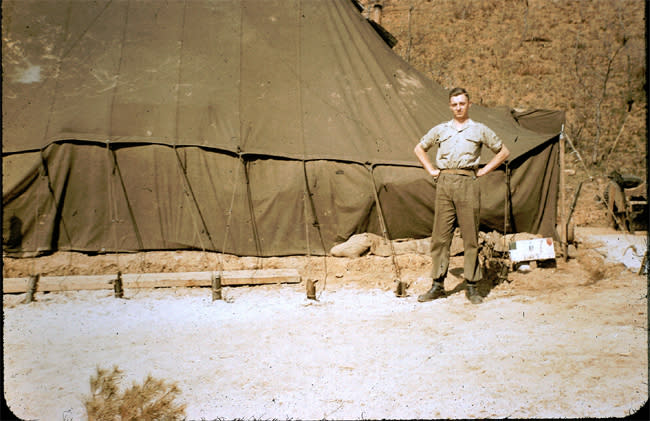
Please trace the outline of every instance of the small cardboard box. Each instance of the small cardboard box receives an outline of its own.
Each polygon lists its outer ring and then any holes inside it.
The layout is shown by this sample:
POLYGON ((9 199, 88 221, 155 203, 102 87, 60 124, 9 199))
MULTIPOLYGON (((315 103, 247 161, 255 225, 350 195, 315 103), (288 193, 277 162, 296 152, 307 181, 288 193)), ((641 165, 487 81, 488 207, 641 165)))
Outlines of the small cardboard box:
POLYGON ((509 250, 510 256, 510 260, 514 262, 529 261, 553 259, 556 257, 552 238, 539 238, 541 239, 524 240, 512 242, 510 244, 509 250))

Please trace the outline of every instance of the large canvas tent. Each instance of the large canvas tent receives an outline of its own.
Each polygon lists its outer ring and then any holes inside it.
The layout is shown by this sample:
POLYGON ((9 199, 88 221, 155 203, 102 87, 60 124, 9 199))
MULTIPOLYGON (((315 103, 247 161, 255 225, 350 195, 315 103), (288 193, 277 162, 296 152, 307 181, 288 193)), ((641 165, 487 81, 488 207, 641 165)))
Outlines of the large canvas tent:
MULTIPOLYGON (((350 0, 16 0, 3 2, 3 252, 17 256, 64 250, 95 252, 200 249, 243 255, 268 256, 327 253, 330 247, 356 233, 373 232, 395 238, 422 238, 430 235, 436 186, 412 154, 415 143, 432 125, 450 119, 447 92, 407 64, 391 50, 350 0)), ((543 112, 515 113, 508 109, 488 109, 475 104, 471 116, 493 128, 512 151, 508 165, 482 179, 482 228, 554 235, 558 185, 558 138, 563 114, 543 112)))

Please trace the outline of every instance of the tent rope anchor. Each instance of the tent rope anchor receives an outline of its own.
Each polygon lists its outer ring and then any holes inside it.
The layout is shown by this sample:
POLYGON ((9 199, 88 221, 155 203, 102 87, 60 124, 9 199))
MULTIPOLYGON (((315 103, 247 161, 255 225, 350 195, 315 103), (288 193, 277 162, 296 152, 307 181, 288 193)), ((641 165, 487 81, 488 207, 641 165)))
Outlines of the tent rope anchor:
POLYGON ((374 198, 377 209, 378 217, 382 231, 383 236, 390 246, 392 265, 393 266, 396 285, 396 289, 395 293, 397 297, 406 297, 407 295, 406 290, 408 289, 409 285, 401 280, 400 271, 395 252, 394 245, 389 236, 387 226, 377 191, 377 184, 374 175, 374 168, 370 163, 366 163, 369 170, 369 174, 372 181, 374 198))

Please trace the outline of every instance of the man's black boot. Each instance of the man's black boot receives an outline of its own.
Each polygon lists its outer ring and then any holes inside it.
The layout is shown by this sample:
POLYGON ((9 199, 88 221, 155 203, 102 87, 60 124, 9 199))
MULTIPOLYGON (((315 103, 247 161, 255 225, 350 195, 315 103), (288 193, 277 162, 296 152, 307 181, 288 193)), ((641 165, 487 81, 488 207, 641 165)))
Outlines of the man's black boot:
POLYGON ((469 300, 472 304, 479 304, 483 302, 483 299, 479 293, 475 282, 472 282, 466 281, 467 288, 466 291, 466 295, 469 300))
POLYGON ((432 287, 426 293, 419 296, 418 299, 419 302, 425 302, 434 300, 439 298, 446 297, 446 295, 443 282, 438 281, 434 281, 432 287))

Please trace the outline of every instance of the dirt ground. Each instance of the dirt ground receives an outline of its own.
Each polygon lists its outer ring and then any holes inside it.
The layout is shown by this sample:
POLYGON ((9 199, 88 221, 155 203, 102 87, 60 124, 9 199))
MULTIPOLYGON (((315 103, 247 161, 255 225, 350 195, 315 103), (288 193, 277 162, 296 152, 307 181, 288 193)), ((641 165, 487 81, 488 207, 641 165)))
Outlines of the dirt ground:
POLYGON ((566 261, 557 258, 555 267, 537 267, 528 272, 511 271, 506 282, 480 285, 485 302, 472 306, 462 290, 462 256, 454 257, 445 285, 449 297, 427 303, 417 303, 417 296, 428 289, 429 256, 417 254, 397 255, 400 278, 410 284, 405 298, 395 297, 395 270, 391 258, 369 255, 357 258, 312 257, 242 258, 197 252, 165 252, 91 257, 74 253, 59 253, 37 259, 4 259, 3 276, 94 274, 210 270, 221 264, 225 270, 256 268, 297 268, 303 279, 302 283, 224 288, 224 300, 212 301, 210 288, 166 288, 124 291, 126 299, 116 299, 109 290, 36 293, 36 302, 22 304, 26 294, 4 294, 4 395, 10 408, 21 419, 60 420, 85 419, 84 399, 89 393, 89 380, 98 367, 107 368, 117 365, 123 372, 123 386, 142 382, 146 375, 178 383, 188 419, 422 419, 443 418, 620 417, 636 412, 648 399, 647 278, 637 274, 640 263, 637 249, 628 244, 644 245, 645 235, 629 236, 606 229, 579 230, 576 257, 566 261), (304 279, 317 279, 317 301, 307 299, 304 279), (637 252, 631 264, 624 259, 637 252))

